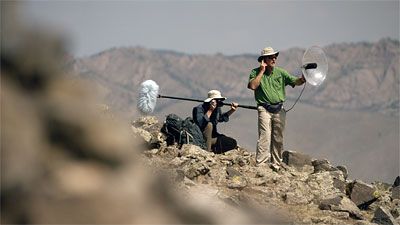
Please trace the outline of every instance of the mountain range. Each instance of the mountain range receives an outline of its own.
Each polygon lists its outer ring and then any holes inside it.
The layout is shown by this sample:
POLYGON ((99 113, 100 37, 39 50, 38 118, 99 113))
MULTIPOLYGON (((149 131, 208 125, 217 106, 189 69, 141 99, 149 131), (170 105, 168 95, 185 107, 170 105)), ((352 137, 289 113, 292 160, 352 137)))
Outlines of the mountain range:
MULTIPOLYGON (((102 90, 107 102, 117 111, 127 113, 131 116, 137 113, 136 109, 137 91, 140 83, 150 78, 160 85, 160 94, 203 99, 206 95, 208 90, 217 89, 230 99, 253 99, 253 94, 247 87, 247 82, 250 70, 258 66, 256 59, 259 55, 247 55, 225 56, 221 54, 211 55, 190 55, 171 51, 159 50, 151 50, 138 47, 110 49, 91 56, 74 60, 70 64, 71 69, 81 77, 91 80, 95 80, 102 90)), ((323 48, 327 56, 329 67, 327 78, 322 85, 317 87, 309 86, 300 101, 321 107, 337 109, 377 112, 387 115, 398 116, 399 102, 399 42, 388 39, 382 39, 375 43, 348 43, 328 45, 323 48)), ((276 65, 285 69, 290 73, 296 76, 301 75, 301 59, 306 49, 292 48, 281 52, 276 65)), ((289 90, 287 94, 288 99, 294 99, 299 95, 299 90, 289 90)), ((156 110, 159 110, 165 105, 161 102, 156 110)))
MULTIPOLYGON (((376 42, 341 43, 323 46, 328 62, 329 68, 326 80, 319 86, 307 85, 298 103, 288 115, 285 148, 304 152, 316 157, 328 157, 333 163, 349 165, 350 175, 354 175, 368 181, 372 181, 377 177, 389 183, 399 172, 399 59, 400 53, 399 40, 382 39, 376 42)), ((247 54, 228 56, 222 54, 208 55, 193 55, 165 50, 153 50, 140 47, 123 47, 109 49, 91 56, 74 59, 67 64, 72 74, 89 81, 94 87, 93 92, 100 96, 116 115, 127 120, 133 120, 141 116, 136 107, 140 84, 146 80, 154 80, 160 87, 159 94, 164 95, 200 99, 205 99, 209 90, 217 89, 231 101, 235 101, 240 104, 255 105, 252 91, 247 88, 249 74, 252 69, 258 67, 257 54, 247 54)), ((237 139, 238 143, 250 151, 254 151, 257 139, 257 115, 256 111, 241 108, 232 118, 231 122, 222 125, 220 131, 237 139)), ((168 113, 174 113, 184 118, 191 115, 191 110, 197 103, 163 99, 158 99, 154 114, 162 121, 168 113)), ((276 65, 296 76, 301 76, 301 62, 305 49, 291 48, 280 52, 276 65)), ((285 107, 290 108, 301 92, 302 87, 286 87, 287 100, 285 107)))

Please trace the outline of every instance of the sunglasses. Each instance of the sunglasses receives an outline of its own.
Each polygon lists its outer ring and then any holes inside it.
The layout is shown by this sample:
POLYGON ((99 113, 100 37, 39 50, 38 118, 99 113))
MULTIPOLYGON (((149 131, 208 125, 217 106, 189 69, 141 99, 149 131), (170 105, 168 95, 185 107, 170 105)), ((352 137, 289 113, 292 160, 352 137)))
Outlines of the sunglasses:
POLYGON ((269 59, 275 59, 278 57, 275 55, 270 55, 272 56, 267 56, 264 58, 269 59))

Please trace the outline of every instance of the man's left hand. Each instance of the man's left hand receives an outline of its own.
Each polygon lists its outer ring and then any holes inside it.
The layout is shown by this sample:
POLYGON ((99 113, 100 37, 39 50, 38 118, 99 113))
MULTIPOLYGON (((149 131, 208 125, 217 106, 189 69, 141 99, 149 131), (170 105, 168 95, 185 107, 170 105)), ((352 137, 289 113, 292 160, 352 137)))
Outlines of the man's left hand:
POLYGON ((306 81, 306 80, 303 74, 301 74, 303 75, 295 80, 295 86, 298 86, 303 85, 306 81))
POLYGON ((302 74, 301 80, 302 78, 302 83, 305 83, 306 81, 305 76, 304 78, 304 74, 302 74))

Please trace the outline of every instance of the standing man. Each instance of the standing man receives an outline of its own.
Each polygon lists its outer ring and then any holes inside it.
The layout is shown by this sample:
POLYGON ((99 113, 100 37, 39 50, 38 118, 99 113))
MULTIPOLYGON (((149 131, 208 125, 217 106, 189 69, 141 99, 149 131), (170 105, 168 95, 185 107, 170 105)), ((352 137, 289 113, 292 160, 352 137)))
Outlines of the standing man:
POLYGON ((270 161, 272 170, 279 170, 282 160, 283 142, 286 116, 286 112, 282 106, 286 99, 285 90, 285 86, 289 85, 293 87, 303 85, 306 81, 304 76, 298 78, 290 74, 285 70, 275 66, 279 52, 275 52, 272 47, 267 47, 262 50, 258 60, 260 62, 260 66, 252 70, 249 77, 248 88, 254 91, 255 100, 257 104, 258 114, 258 131, 259 135, 257 143, 256 160, 256 165, 264 164, 268 161, 270 161))
POLYGON ((236 148, 237 144, 236 140, 232 138, 226 136, 217 132, 217 126, 218 122, 228 122, 231 115, 237 110, 238 104, 234 102, 231 103, 231 109, 223 114, 221 108, 223 105, 223 101, 227 99, 221 96, 221 93, 217 90, 212 90, 208 92, 208 98, 204 100, 203 104, 201 104, 193 108, 192 114, 194 121, 199 127, 203 134, 206 144, 208 151, 216 153, 223 153, 230 150, 236 148))

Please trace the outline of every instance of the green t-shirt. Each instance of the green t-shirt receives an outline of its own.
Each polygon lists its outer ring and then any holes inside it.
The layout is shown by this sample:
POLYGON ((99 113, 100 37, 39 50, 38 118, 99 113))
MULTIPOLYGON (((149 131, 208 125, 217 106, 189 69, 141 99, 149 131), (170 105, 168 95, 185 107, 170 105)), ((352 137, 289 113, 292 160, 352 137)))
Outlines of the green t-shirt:
MULTIPOLYGON (((290 85, 294 87, 295 80, 298 78, 290 74, 285 70, 277 67, 274 67, 270 74, 267 74, 267 71, 265 71, 261 79, 260 85, 258 87, 254 92, 255 99, 257 104, 266 103, 274 103, 283 102, 286 100, 285 89, 285 85, 290 85)), ((251 71, 248 83, 249 83, 256 77, 260 70, 260 68, 256 68, 251 71)))

